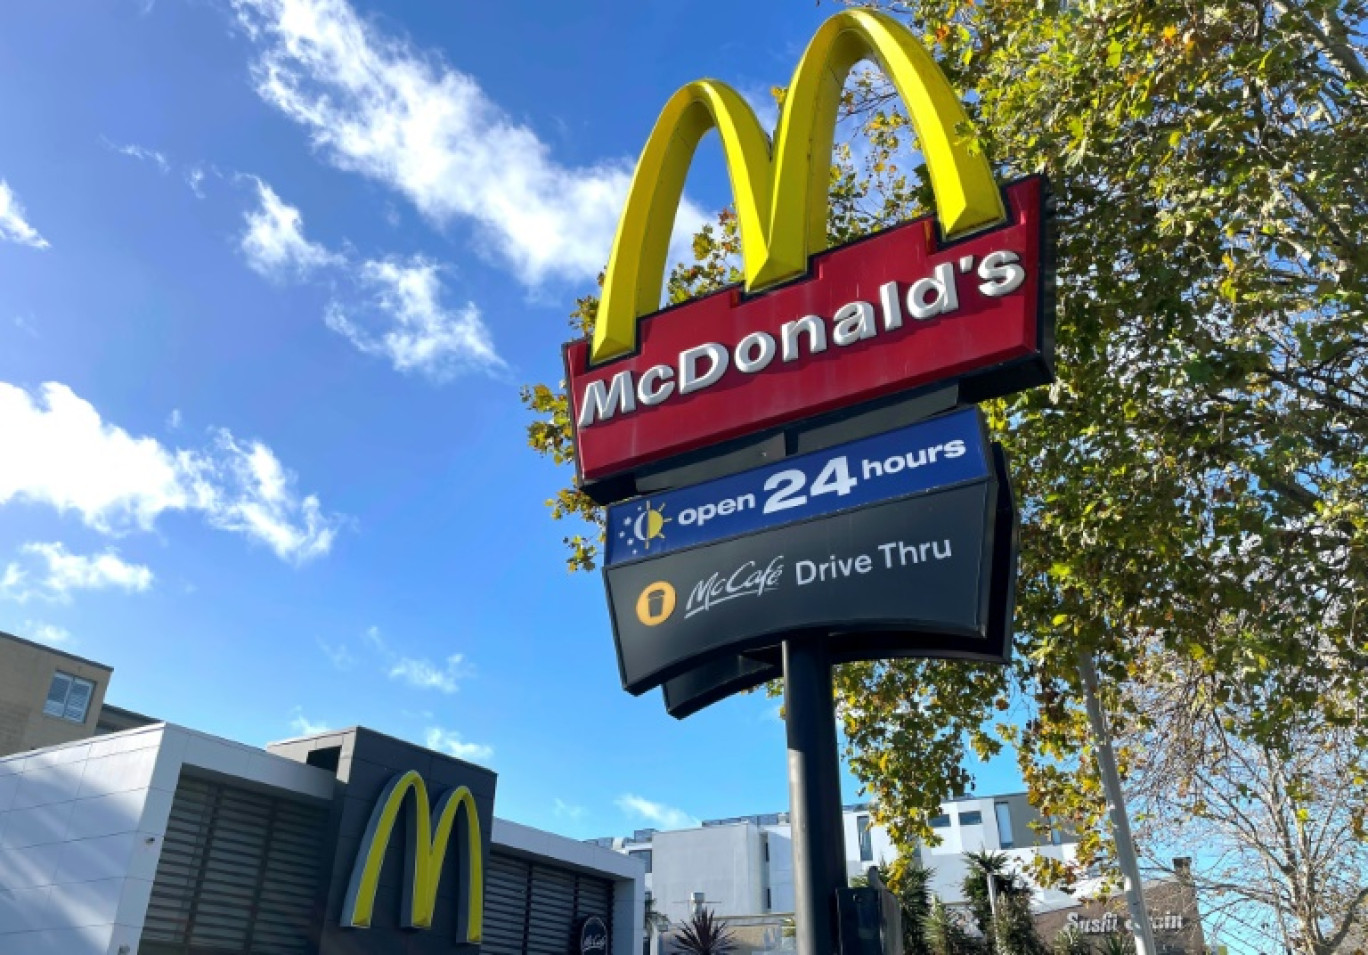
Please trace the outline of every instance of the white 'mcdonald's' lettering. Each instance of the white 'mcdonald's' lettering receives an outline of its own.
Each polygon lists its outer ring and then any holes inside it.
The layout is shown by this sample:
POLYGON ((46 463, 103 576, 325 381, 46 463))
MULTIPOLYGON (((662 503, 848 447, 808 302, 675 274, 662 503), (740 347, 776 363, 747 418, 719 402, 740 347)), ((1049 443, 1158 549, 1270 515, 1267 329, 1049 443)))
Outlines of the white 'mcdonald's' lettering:
POLYGON ((733 369, 742 376, 762 373, 778 359, 781 365, 798 361, 903 330, 914 333, 922 323, 953 316, 961 309, 960 275, 965 274, 968 291, 993 300, 1019 291, 1028 276, 1016 252, 1001 249, 985 255, 975 269, 972 256, 936 265, 931 274, 903 287, 893 280, 877 286, 877 302, 858 300, 841 305, 830 319, 814 314, 802 315, 770 331, 758 330, 746 334, 733 346, 708 341, 678 353, 677 365, 662 364, 649 367, 638 376, 630 368, 586 383, 578 403, 578 425, 581 429, 666 402, 673 397, 692 394, 717 384, 733 369))
POLYGON ((597 421, 606 421, 616 413, 626 414, 635 410, 635 398, 631 371, 622 371, 613 376, 610 384, 606 389, 602 380, 596 380, 589 383, 585 390, 578 422, 578 427, 583 428, 597 421))

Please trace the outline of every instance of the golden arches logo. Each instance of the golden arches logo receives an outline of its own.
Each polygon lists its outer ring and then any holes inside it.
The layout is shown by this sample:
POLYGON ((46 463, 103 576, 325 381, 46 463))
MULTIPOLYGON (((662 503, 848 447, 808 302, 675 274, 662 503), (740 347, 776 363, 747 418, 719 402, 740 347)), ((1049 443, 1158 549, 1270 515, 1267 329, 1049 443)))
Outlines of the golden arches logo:
POLYGON ((795 69, 771 144, 749 104, 732 88, 716 80, 701 80, 685 85, 667 102, 641 154, 610 255, 590 355, 593 364, 626 354, 636 347, 636 319, 658 309, 673 221, 698 141, 712 128, 719 132, 736 205, 746 288, 753 292, 805 273, 809 256, 826 248, 829 161, 842 86, 854 65, 865 58, 876 60, 895 87, 909 112, 930 176, 939 221, 947 236, 959 236, 1006 220, 1006 212, 989 163, 964 133, 969 121, 959 98, 930 54, 904 26, 890 16, 870 10, 848 10, 834 15, 820 27, 795 69))
POLYGON ((443 863, 458 810, 464 810, 467 833, 466 851, 467 909, 465 941, 477 944, 482 940, 483 908, 483 862, 481 829, 473 795, 465 785, 447 792, 433 809, 424 781, 417 771, 408 771, 395 776, 384 788, 373 810, 351 876, 344 901, 341 923, 344 927, 367 928, 371 925, 377 887, 385 855, 398 813, 410 791, 414 799, 407 836, 408 864, 400 922, 404 928, 429 929, 432 923, 443 863))

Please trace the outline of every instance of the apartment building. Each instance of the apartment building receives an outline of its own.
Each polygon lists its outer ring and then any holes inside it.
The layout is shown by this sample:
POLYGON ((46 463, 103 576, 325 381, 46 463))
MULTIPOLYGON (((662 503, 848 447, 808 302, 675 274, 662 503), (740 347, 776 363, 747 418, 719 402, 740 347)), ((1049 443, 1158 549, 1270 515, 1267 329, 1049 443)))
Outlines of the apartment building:
MULTIPOLYGON (((646 869, 646 886, 653 912, 673 925, 686 920, 699 902, 730 920, 776 921, 792 914, 794 906, 792 834, 787 812, 779 812, 704 821, 699 827, 674 831, 638 830, 631 837, 598 839, 592 841, 640 860, 646 869)), ((985 797, 967 797, 946 802, 932 824, 942 839, 941 845, 917 848, 921 863, 934 871, 932 890, 949 904, 962 902, 961 885, 968 866, 966 853, 983 850, 999 851, 1015 861, 1022 870, 1037 855, 1071 862, 1076 845, 1067 833, 1050 829, 1021 793, 985 797)), ((898 855, 885 829, 875 824, 869 805, 857 804, 844 807, 842 819, 848 875, 862 876, 869 866, 892 862, 898 855)), ((1053 890, 1037 889, 1039 904, 1045 908, 1068 904, 1070 898, 1053 890)))

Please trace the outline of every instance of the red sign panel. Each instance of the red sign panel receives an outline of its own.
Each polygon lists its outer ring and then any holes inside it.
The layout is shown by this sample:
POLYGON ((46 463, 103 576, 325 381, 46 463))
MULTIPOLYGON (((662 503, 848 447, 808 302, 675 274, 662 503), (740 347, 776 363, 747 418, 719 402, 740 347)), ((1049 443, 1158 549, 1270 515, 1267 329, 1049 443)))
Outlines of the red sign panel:
POLYGON ((972 382, 972 401, 1004 394, 1050 380, 1050 297, 1044 180, 1031 178, 1006 186, 1007 224, 943 245, 930 216, 813 257, 809 277, 750 297, 736 287, 639 319, 636 352, 591 367, 588 341, 573 341, 564 349, 580 477, 586 485, 684 456, 718 444, 938 383, 972 382))

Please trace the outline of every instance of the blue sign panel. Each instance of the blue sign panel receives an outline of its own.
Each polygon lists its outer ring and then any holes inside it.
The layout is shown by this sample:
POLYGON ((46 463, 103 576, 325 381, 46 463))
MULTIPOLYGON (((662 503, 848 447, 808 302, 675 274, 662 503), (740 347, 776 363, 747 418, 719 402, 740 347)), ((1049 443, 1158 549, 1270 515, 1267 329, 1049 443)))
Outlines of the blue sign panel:
POLYGON ((989 476, 990 468, 981 415, 974 407, 848 444, 783 460, 773 465, 608 507, 606 566, 660 555, 706 543, 752 533, 903 496, 939 489, 989 476))

